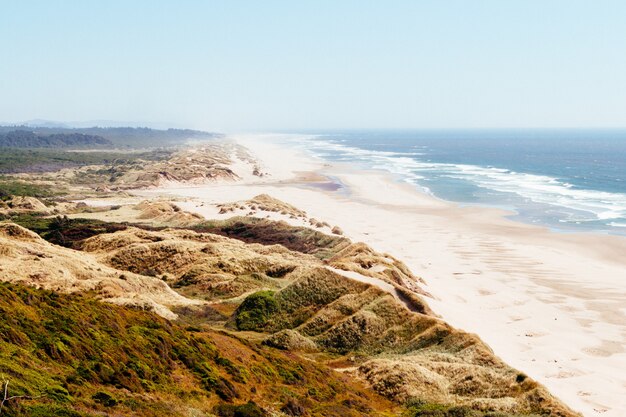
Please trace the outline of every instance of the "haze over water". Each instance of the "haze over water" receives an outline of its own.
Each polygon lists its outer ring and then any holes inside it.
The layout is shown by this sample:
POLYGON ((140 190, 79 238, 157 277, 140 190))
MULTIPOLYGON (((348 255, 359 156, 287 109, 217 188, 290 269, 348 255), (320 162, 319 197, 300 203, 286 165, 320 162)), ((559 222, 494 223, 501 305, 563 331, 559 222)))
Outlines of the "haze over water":
POLYGON ((464 204, 475 204, 504 208, 515 212, 514 218, 530 223, 544 225, 559 231, 591 231, 626 235, 626 130, 610 129, 550 129, 516 130, 491 129, 485 130, 396 130, 315 132, 314 136, 301 137, 291 141, 322 158, 332 161, 349 161, 365 168, 383 169, 398 176, 398 178, 440 198, 464 204))

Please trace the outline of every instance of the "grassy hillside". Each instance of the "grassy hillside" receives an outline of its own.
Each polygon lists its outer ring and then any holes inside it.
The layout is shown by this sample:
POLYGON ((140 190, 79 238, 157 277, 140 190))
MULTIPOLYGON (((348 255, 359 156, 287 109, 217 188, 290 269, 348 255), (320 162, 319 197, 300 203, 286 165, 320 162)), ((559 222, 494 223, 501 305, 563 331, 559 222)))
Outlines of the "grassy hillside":
POLYGON ((323 366, 271 348, 258 345, 218 332, 205 332, 171 323, 154 314, 102 303, 80 295, 72 296, 3 283, 0 287, 0 374, 8 384, 9 396, 27 396, 6 402, 1 414, 9 416, 78 416, 102 415, 167 416, 211 415, 264 416, 267 410, 292 409, 303 410, 310 416, 394 415, 392 404, 323 366))

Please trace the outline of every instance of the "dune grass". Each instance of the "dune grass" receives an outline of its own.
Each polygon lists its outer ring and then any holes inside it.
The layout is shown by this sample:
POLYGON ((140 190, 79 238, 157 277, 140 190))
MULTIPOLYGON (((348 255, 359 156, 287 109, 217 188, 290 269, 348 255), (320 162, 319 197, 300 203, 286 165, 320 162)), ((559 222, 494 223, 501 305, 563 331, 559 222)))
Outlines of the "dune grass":
POLYGON ((0 201, 8 201, 14 196, 22 196, 40 198, 48 198, 58 196, 64 194, 62 191, 58 190, 53 191, 48 187, 35 184, 26 181, 18 180, 5 176, 0 176, 0 201))
POLYGON ((293 251, 310 254, 320 259, 327 259, 331 257, 342 249, 348 246, 350 242, 347 238, 328 235, 310 228, 293 226, 286 223, 251 217, 234 217, 226 220, 215 220, 207 221, 193 227, 193 230, 221 235, 241 240, 248 243, 258 243, 266 245, 280 244, 293 251))
POLYGON ((270 404, 281 404, 295 398, 305 404, 308 415, 315 416, 397 415, 392 404, 323 366, 301 359, 296 356, 220 333, 188 329, 151 313, 99 302, 86 295, 67 295, 0 282, 0 378, 9 381, 9 394, 30 397, 6 402, 2 415, 13 416, 89 416, 93 415, 144 416, 187 416, 193 410, 209 415, 263 415, 254 413, 270 404), (352 411, 344 402, 359 404, 372 411, 364 414, 352 411), (247 406, 249 401, 255 401, 255 406, 247 406))

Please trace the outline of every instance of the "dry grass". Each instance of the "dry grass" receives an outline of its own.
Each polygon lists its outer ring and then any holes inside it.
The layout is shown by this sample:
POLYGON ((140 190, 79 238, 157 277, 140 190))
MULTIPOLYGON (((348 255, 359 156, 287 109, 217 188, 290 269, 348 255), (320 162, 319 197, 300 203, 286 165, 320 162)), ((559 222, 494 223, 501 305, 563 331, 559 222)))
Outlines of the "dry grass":
POLYGON ((114 268, 142 274, 163 277, 181 293, 209 300, 229 299, 238 297, 245 293, 264 288, 276 289, 284 286, 285 277, 297 268, 317 260, 314 257, 291 252, 282 247, 247 244, 237 240, 211 234, 172 229, 154 232, 131 228, 117 233, 99 235, 83 241, 78 248, 96 254, 100 260, 114 268))
POLYGON ((136 306, 143 309, 153 310, 167 318, 175 318, 174 314, 169 310, 169 306, 198 304, 198 302, 184 297, 172 290, 162 280, 114 269, 100 262, 92 255, 53 245, 40 238, 37 234, 12 223, 0 223, 0 247, 4 256, 0 257, 0 280, 20 283, 41 288, 70 293, 79 292, 92 292, 105 301, 119 304, 136 306))
POLYGON ((238 210, 244 210, 251 214, 256 214, 259 212, 272 212, 295 218, 307 219, 307 215, 306 212, 280 200, 274 198, 266 194, 260 194, 248 200, 228 203, 218 205, 221 214, 225 213, 234 212, 238 210))
POLYGON ((144 201, 133 207, 138 212, 137 219, 141 222, 149 221, 152 225, 183 226, 189 226, 197 224, 205 219, 200 215, 184 211, 174 204, 166 201, 144 201))
POLYGON ((382 254, 375 251, 364 243, 354 243, 339 251, 326 261, 332 267, 344 270, 357 272, 363 275, 377 278, 424 295, 429 295, 418 285, 424 281, 413 274, 405 264, 392 256, 388 254, 382 254))
POLYGON ((250 174, 259 175, 258 166, 246 149, 232 142, 216 142, 189 149, 178 151, 166 160, 148 162, 115 174, 110 182, 111 188, 124 189, 142 188, 156 186, 169 182, 192 183, 196 184, 217 181, 234 181, 241 179, 239 175, 231 169, 232 164, 237 160, 250 164, 250 174))
POLYGON ((310 352, 315 350, 339 354, 347 358, 355 358, 352 374, 367 381, 379 393, 400 403, 416 398, 435 403, 465 405, 478 410, 495 410, 510 413, 535 413, 559 416, 572 416, 576 415, 530 378, 519 378, 520 373, 504 363, 476 336, 453 328, 437 318, 412 312, 404 308, 389 294, 365 284, 348 280, 329 271, 314 268, 300 270, 293 277, 295 281, 273 295, 277 306, 261 324, 258 330, 272 333, 264 343, 281 348, 310 352))
POLYGON ((34 399, 15 399, 4 404, 3 415, 12 416, 70 417, 113 416, 155 417, 160 416, 210 416, 219 410, 235 409, 238 416, 267 415, 289 403, 298 402, 309 417, 334 416, 399 416, 401 409, 349 377, 332 371, 327 367, 301 358, 289 352, 284 352, 254 343, 220 332, 190 329, 163 319, 154 314, 97 302, 87 296, 70 296, 0 282, 0 310, 14 313, 0 315, 0 374, 10 377, 9 395, 29 395, 34 399), (242 414, 247 408, 262 414, 242 414), (250 401, 256 403, 255 407, 240 407, 250 401))
MULTIPOLYGON (((500 361, 479 338, 455 329, 435 317, 409 311, 388 293, 370 285, 348 279, 325 268, 324 262, 313 256, 291 251, 281 246, 250 244, 220 236, 183 230, 148 231, 130 228, 113 234, 103 234, 84 240, 81 249, 96 254, 100 261, 116 268, 142 274, 163 275, 184 294, 216 301, 228 301, 238 304, 251 292, 269 289, 277 291, 270 295, 276 307, 267 311, 238 309, 231 320, 232 326, 240 326, 245 320, 245 329, 269 333, 264 343, 282 349, 304 352, 326 352, 347 357, 358 357, 353 374, 367 381, 377 392, 401 403, 410 398, 418 397, 430 402, 464 404, 476 409, 510 412, 551 412, 555 415, 571 416, 575 415, 529 378, 521 382, 517 381, 518 372, 500 361), (263 319, 254 318, 263 311, 263 319)), ((362 244, 352 244, 338 251, 328 260, 330 264, 391 281, 391 277, 400 276, 402 281, 417 280, 403 264, 388 255, 379 254, 362 244)), ((406 296, 416 295, 407 290, 406 296)))

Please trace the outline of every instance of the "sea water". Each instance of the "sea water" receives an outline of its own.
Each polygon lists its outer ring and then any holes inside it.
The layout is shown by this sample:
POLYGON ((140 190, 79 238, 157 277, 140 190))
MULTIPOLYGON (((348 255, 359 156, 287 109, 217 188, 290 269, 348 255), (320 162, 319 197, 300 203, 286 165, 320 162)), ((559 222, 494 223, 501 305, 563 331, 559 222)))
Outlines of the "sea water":
POLYGON ((488 130, 389 130, 308 132, 298 135, 289 135, 289 143, 328 161, 341 161, 354 163, 363 168, 385 170, 422 191, 443 199, 467 205, 481 205, 508 209, 513 213, 511 217, 530 223, 543 225, 559 231, 590 231, 626 235, 626 129, 584 130, 557 129, 543 130, 488 130))

